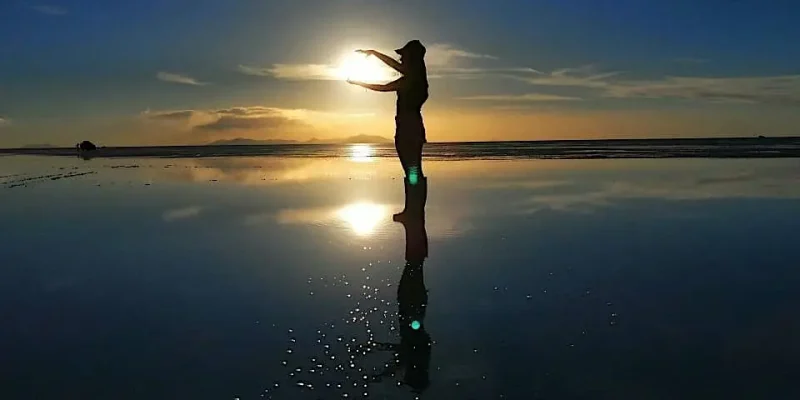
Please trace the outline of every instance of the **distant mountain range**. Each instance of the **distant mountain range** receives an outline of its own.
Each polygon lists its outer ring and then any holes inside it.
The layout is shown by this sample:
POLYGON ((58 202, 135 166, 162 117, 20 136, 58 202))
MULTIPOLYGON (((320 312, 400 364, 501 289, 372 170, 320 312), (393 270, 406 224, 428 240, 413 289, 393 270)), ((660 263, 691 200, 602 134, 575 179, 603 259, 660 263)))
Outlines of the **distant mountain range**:
POLYGON ((247 145, 263 145, 286 144, 336 144, 359 143, 390 143, 391 139, 375 135, 356 135, 345 138, 322 140, 314 138, 307 141, 302 141, 283 139, 268 139, 262 140, 246 138, 239 138, 215 141, 208 144, 212 146, 247 145))

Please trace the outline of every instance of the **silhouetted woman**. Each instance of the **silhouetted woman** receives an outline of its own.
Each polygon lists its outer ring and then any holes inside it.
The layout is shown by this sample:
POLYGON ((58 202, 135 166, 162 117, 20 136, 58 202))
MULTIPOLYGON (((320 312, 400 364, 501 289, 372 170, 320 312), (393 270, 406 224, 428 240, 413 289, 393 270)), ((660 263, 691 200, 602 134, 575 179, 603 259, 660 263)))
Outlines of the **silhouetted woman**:
MULTIPOLYGON (((385 84, 372 84, 348 80, 348 82, 371 90, 382 92, 397 92, 395 146, 405 174, 404 186, 407 200, 409 195, 427 197, 427 181, 422 170, 422 149, 427 140, 421 110, 429 95, 428 90, 427 72, 424 59, 426 50, 419 40, 412 40, 400 49, 394 51, 400 55, 400 62, 375 50, 358 50, 358 52, 376 57, 400 73, 402 77, 392 82, 385 84)), ((396 221, 401 221, 409 216, 417 216, 423 211, 407 201, 403 211, 393 216, 396 221)))

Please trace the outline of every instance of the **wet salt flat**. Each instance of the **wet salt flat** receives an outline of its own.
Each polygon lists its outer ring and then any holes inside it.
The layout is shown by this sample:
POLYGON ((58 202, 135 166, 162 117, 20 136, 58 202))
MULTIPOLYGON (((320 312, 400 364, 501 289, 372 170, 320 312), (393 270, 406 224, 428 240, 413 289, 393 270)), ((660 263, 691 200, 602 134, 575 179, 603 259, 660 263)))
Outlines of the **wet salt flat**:
POLYGON ((354 154, 339 158, 268 157, 91 159, 17 156, 0 156, 0 235, 2 239, 0 360, 3 370, 0 398, 235 399, 415 399, 796 399, 800 354, 800 255, 796 250, 800 219, 800 159, 511 160, 430 161, 425 166, 430 186, 424 231, 392 222, 391 214, 403 206, 402 178, 396 160, 354 154), (427 234, 429 255, 423 266, 427 305, 422 327, 430 337, 428 387, 415 394, 403 370, 377 377, 396 361, 388 343, 399 343, 398 290, 406 261, 408 242, 427 234))

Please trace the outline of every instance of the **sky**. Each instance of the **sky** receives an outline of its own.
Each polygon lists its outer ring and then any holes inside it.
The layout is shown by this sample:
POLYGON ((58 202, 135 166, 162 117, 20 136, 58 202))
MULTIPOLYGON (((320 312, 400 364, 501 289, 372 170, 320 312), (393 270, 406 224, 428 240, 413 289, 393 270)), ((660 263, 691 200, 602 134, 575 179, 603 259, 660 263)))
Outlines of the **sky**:
POLYGON ((235 138, 309 140, 366 134, 393 137, 394 95, 375 92, 345 84, 339 63, 359 47, 390 53, 410 39, 419 39, 426 45, 431 96, 423 111, 430 141, 530 140, 725 136, 800 136, 800 47, 792 45, 800 36, 800 3, 792 1, 716 0, 695 1, 585 0, 273 0, 141 0, 134 2, 87 0, 33 2, 8 0, 0 1, 0 148, 37 144, 69 145, 88 139, 102 145, 200 144, 235 138))

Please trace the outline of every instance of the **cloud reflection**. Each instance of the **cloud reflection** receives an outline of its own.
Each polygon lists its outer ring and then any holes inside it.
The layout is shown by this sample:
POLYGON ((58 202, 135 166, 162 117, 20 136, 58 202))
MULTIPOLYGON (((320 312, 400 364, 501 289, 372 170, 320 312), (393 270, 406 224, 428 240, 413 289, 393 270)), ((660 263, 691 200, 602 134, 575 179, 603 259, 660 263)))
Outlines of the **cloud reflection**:
POLYGON ((165 211, 161 218, 166 222, 171 222, 177 220, 190 218, 195 217, 202 211, 202 207, 196 206, 192 206, 188 207, 165 211))

